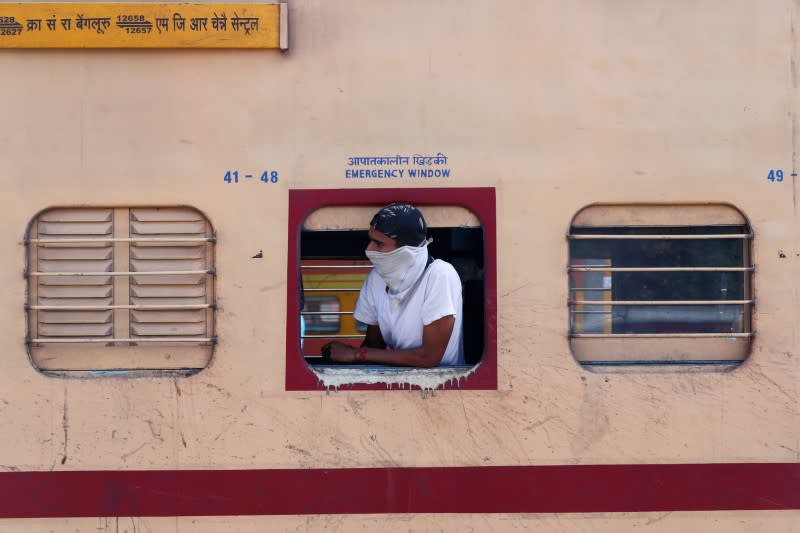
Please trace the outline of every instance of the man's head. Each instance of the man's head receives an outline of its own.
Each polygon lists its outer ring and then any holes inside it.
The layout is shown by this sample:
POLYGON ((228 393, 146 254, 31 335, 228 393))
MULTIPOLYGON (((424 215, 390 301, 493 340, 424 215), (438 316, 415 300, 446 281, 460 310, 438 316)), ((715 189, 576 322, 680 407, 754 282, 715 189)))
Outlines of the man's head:
POLYGON ((420 246, 425 241, 427 234, 427 225, 421 212, 414 206, 404 203, 393 203, 383 208, 375 214, 370 223, 369 237, 370 241, 367 250, 381 252, 388 252, 403 246, 420 246))

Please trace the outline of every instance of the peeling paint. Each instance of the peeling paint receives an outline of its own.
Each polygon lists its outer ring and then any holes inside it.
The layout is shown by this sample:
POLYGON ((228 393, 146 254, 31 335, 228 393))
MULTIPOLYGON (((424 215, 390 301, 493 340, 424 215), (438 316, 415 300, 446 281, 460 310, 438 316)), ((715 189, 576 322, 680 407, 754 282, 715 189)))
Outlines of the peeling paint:
POLYGON ((401 388, 405 386, 417 387, 423 390, 434 390, 454 381, 457 387, 480 367, 480 362, 472 367, 403 368, 391 367, 372 367, 366 368, 348 366, 344 367, 318 367, 312 368, 319 381, 327 389, 337 390, 342 386, 354 384, 385 384, 389 390, 395 386, 401 388))

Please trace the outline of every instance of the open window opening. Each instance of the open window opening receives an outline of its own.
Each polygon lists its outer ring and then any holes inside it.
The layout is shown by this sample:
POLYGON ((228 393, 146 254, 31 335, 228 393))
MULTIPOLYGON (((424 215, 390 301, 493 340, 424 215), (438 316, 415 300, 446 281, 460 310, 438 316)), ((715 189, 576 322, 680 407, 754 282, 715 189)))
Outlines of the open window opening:
MULTIPOLYGON (((305 305, 300 314, 304 331, 302 346, 305 359, 310 364, 321 364, 321 346, 335 339, 359 347, 366 331, 366 325, 356 320, 353 315, 359 292, 372 265, 363 255, 368 242, 366 223, 381 206, 361 207, 343 207, 318 209, 307 218, 301 231, 300 255, 303 292, 305 305), (344 225, 350 226, 347 230, 333 229, 344 225)), ((480 360, 484 346, 483 286, 483 230, 476 216, 464 208, 436 206, 423 206, 421 210, 426 219, 434 221, 428 223, 428 236, 432 241, 428 248, 430 256, 450 263, 455 269, 461 281, 464 357, 467 366, 472 366, 480 360), (458 221, 461 226, 453 226, 458 221)))
POLYGON ((577 361, 586 367, 692 365, 727 367, 736 366, 746 359, 754 335, 751 317, 754 302, 752 294, 751 230, 744 216, 736 209, 723 205, 595 205, 580 211, 573 220, 569 234, 569 316, 570 346, 577 361))
POLYGON ((158 372, 185 375, 195 373, 209 364, 214 344, 214 232, 203 214, 192 208, 143 208, 56 208, 43 211, 32 220, 25 241, 27 252, 27 343, 32 364, 41 371, 58 374, 79 373, 95 376, 158 372))
POLYGON ((420 387, 496 388, 495 289, 496 285, 494 257, 494 189, 459 189, 412 191, 387 189, 378 191, 290 191, 290 258, 296 258, 289 271, 289 310, 287 314, 287 388, 299 390, 344 386, 352 388, 420 387), (428 225, 429 255, 450 263, 457 273, 461 288, 461 330, 465 365, 422 368, 367 364, 334 364, 322 357, 322 346, 331 341, 338 341, 358 348, 363 342, 367 326, 355 319, 354 313, 360 290, 373 266, 364 254, 369 241, 367 234, 371 218, 381 207, 396 201, 404 201, 415 205, 423 214, 428 225), (485 197, 479 199, 477 191, 484 191, 485 197))

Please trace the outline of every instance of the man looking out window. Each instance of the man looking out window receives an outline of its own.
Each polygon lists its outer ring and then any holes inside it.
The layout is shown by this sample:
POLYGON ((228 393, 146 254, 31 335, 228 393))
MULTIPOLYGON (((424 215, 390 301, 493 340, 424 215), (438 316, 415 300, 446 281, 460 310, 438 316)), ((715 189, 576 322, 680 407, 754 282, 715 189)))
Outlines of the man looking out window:
POLYGON ((461 281, 453 266, 444 261, 433 259, 428 253, 427 225, 420 211, 410 204, 394 203, 383 208, 373 217, 368 234, 369 238, 366 254, 374 267, 367 277, 360 291, 354 314, 355 318, 368 325, 366 335, 360 348, 337 342, 327 343, 322 350, 323 355, 338 363, 366 362, 399 366, 431 367, 441 365, 463 365, 462 312, 461 281))

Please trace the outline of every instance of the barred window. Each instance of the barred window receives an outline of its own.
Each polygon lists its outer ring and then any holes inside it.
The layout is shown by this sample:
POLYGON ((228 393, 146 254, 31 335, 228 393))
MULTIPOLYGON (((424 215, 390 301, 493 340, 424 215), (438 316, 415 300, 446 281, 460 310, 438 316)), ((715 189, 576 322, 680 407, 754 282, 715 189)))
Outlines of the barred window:
POLYGON ((751 320, 752 300, 751 275, 753 269, 750 250, 752 234, 744 216, 734 208, 723 205, 662 205, 640 206, 605 205, 587 207, 575 216, 569 232, 570 345, 576 360, 584 366, 685 364, 696 365, 736 365, 747 357, 753 335, 751 320))
POLYGON ((33 364, 42 371, 146 370, 198 370, 208 365, 214 344, 214 235, 210 223, 199 211, 189 208, 57 208, 43 211, 31 222, 26 239, 28 291, 27 295, 28 331, 27 342, 33 364))

